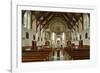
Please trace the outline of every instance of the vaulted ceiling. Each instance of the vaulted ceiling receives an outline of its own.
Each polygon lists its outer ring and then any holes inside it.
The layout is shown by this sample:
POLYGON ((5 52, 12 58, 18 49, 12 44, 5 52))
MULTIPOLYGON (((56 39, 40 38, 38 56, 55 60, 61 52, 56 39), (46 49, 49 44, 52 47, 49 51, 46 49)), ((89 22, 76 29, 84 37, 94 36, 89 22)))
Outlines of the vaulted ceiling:
MULTIPOLYGON (((48 27, 47 23, 55 17, 60 17, 64 20, 65 20, 69 29, 72 29, 76 24, 76 23, 79 19, 80 17, 84 18, 82 16, 84 15, 82 13, 78 13, 66 12, 54 12, 40 11, 32 11, 32 14, 36 16, 34 17, 36 17, 38 21, 37 20, 37 27, 39 25, 38 22, 39 23, 44 27, 48 27)), ((81 20, 81 22, 82 22, 82 21, 81 20)))
MULTIPOLYGON (((65 25, 67 25, 69 29, 75 29, 73 27, 75 26, 77 22, 80 18, 81 16, 81 21, 83 25, 83 13, 79 13, 65 12, 54 12, 40 11, 31 11, 31 15, 35 15, 35 16, 37 20, 37 24, 36 22, 37 28, 39 25, 43 25, 42 26, 41 30, 43 28, 48 28, 48 22, 50 21, 55 17, 60 17, 65 21, 66 21, 67 24, 65 25)), ((24 10, 23 13, 25 12, 24 10)), ((77 24, 77 26, 78 26, 78 25, 77 24)))

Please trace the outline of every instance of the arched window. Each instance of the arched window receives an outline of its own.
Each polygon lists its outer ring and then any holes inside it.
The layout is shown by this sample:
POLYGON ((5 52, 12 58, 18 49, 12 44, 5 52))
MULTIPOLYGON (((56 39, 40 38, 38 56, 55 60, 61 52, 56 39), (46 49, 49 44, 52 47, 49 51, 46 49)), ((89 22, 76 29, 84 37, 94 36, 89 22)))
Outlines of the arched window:
POLYGON ((90 26, 90 19, 89 14, 84 14, 84 29, 88 29, 90 26))
POLYGON ((25 12, 24 15, 23 19, 23 23, 25 28, 27 27, 27 12, 25 12))
POLYGON ((82 38, 80 34, 80 36, 80 41, 82 38))
POLYGON ((23 19, 23 23, 25 28, 30 29, 31 27, 31 12, 30 11, 26 11, 24 14, 23 19))
POLYGON ((29 34, 30 33, 26 32, 26 39, 29 39, 29 34))
POLYGON ((88 37, 88 33, 86 31, 85 35, 85 39, 89 38, 88 37))

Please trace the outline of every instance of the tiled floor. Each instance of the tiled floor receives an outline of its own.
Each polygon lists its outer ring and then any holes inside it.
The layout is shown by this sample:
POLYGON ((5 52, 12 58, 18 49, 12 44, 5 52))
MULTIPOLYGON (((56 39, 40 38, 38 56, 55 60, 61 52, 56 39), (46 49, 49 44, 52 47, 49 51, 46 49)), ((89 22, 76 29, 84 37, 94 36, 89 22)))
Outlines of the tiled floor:
POLYGON ((54 54, 55 55, 51 58, 55 61, 58 60, 69 60, 69 55, 67 53, 66 57, 63 53, 63 51, 60 51, 60 57, 57 57, 57 51, 55 51, 54 54))

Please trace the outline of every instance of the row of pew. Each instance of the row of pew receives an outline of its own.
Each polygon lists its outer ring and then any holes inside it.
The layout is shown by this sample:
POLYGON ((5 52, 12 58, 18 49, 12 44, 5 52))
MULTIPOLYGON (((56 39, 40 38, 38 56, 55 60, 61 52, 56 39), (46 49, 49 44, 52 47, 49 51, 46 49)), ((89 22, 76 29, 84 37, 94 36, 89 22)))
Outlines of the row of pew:
POLYGON ((69 55, 71 60, 79 60, 90 59, 90 50, 89 46, 84 46, 81 48, 77 48, 67 47, 64 49, 65 57, 67 53, 69 55))
POLYGON ((22 51, 22 62, 36 62, 45 61, 49 61, 51 56, 52 56, 52 49, 50 48, 46 48, 42 49, 36 50, 27 51, 23 50, 25 51, 22 51))

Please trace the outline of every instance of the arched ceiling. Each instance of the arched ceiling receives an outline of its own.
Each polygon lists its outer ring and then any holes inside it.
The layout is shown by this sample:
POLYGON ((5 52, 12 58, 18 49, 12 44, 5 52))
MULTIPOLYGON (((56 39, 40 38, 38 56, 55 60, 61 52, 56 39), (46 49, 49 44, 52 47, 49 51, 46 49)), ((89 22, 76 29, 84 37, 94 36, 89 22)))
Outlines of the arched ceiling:
MULTIPOLYGON (((42 25, 42 28, 40 29, 44 28, 45 28, 45 29, 49 27, 49 22, 54 21, 52 20, 56 17, 60 17, 61 19, 62 21, 63 19, 64 25, 66 25, 69 30, 70 29, 74 29, 75 24, 76 25, 79 26, 76 24, 80 18, 84 18, 83 17, 83 13, 79 13, 65 12, 55 12, 41 11, 31 11, 31 14, 35 16, 37 20, 36 26, 39 27, 37 26, 42 25), (66 21, 66 24, 65 23, 66 21)), ((81 23, 83 23, 83 19, 82 19, 81 23)), ((23 13, 25 12, 24 10, 23 13)), ((59 21, 59 20, 58 19, 58 21, 59 21)))
POLYGON ((51 31, 57 33, 61 33, 66 31, 66 29, 65 25, 60 22, 56 22, 52 24, 51 23, 50 30, 51 31))
POLYGON ((45 11, 43 12, 43 11, 39 12, 37 11, 37 12, 32 12, 32 14, 34 14, 39 22, 40 22, 41 25, 43 25, 43 29, 44 27, 48 27, 48 23, 49 21, 53 20, 54 17, 61 17, 63 20, 66 21, 67 24, 66 24, 68 26, 69 29, 72 29, 73 27, 79 19, 80 17, 82 17, 82 13, 71 13, 71 12, 46 12, 45 11), (38 12, 38 13, 37 12, 38 12))
POLYGON ((47 28, 50 28, 51 31, 54 32, 58 33, 65 32, 69 29, 68 28, 66 24, 67 24, 65 20, 61 19, 63 18, 59 16, 56 16, 52 18, 53 19, 49 21, 47 25, 48 25, 47 28))

